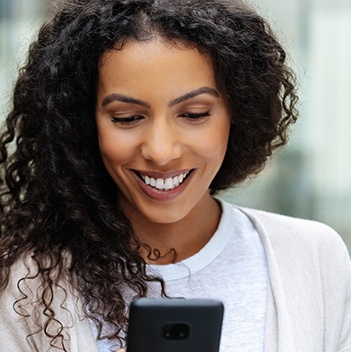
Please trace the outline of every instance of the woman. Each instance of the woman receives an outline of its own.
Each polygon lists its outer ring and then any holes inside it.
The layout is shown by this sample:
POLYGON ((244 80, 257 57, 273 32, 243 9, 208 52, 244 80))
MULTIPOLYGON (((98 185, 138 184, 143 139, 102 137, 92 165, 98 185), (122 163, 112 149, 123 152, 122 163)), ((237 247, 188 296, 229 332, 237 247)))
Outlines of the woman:
POLYGON ((288 126, 296 120, 294 78, 285 61, 285 52, 264 20, 240 1, 210 0, 75 0, 66 5, 42 28, 36 41, 32 44, 26 66, 21 71, 14 92, 13 106, 1 138, 1 163, 2 167, 0 313, 2 324, 0 339, 8 351, 115 351, 123 346, 130 300, 143 296, 204 297, 221 299, 226 307, 220 351, 351 351, 351 269, 348 254, 338 235, 322 224, 236 207, 213 197, 215 193, 238 183, 261 170, 272 151, 286 143, 288 126))

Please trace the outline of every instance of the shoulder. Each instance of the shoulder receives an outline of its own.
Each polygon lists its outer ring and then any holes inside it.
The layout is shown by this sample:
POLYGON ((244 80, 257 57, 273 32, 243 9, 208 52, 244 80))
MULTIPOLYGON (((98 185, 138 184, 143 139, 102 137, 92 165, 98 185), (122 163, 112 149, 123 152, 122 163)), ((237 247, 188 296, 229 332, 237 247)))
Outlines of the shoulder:
POLYGON ((296 245, 304 246, 308 245, 322 247, 326 245, 330 245, 333 247, 345 249, 345 245, 340 236, 334 229, 323 223, 316 221, 288 216, 264 211, 255 209, 243 208, 238 208, 247 215, 257 228, 259 232, 261 232, 269 238, 270 242, 281 244, 285 243, 287 246, 296 245))
POLYGON ((338 233, 330 227, 322 223, 314 221, 286 216, 253 209, 243 208, 239 208, 248 216, 255 226, 266 251, 267 258, 271 265, 274 262, 282 272, 289 274, 295 273, 304 273, 308 276, 322 275, 325 279, 329 277, 330 282, 337 280, 343 281, 345 285, 350 285, 351 275, 351 266, 349 253, 347 247, 338 233))
POLYGON ((14 319, 18 323, 23 326, 29 323, 34 319, 46 321, 47 317, 41 310, 45 308, 43 304, 44 301, 58 313, 63 312, 62 315, 66 315, 65 311, 68 307, 73 308, 78 298, 73 283, 73 277, 68 274, 68 258, 64 253, 61 266, 52 267, 52 263, 44 263, 39 264, 34 258, 33 253, 26 253, 19 258, 11 267, 7 286, 0 294, 0 315, 9 323, 10 319, 14 319))
MULTIPOLYGON (((346 246, 338 233, 328 226, 319 222, 276 214, 263 211, 238 207, 242 212, 246 214, 255 226, 266 251, 272 289, 275 300, 285 297, 283 303, 287 305, 292 323, 304 342, 307 336, 312 337, 317 325, 322 321, 321 331, 328 331, 329 343, 344 347, 338 350, 349 350, 351 343, 351 265, 350 257, 346 246), (301 312, 306 312, 302 317, 301 312)), ((335 350, 333 346, 330 350, 335 350)))
MULTIPOLYGON (((66 252, 54 256, 49 254, 39 256, 36 260, 36 255, 32 252, 26 252, 19 257, 12 265, 10 269, 9 286, 10 289, 12 285, 19 286, 19 282, 24 281, 29 282, 27 283, 33 282, 35 286, 42 285, 44 278, 51 282, 66 281, 71 259, 70 253, 66 252)), ((29 284, 28 288, 34 289, 29 284)))
POLYGON ((283 215, 260 210, 237 206, 221 201, 226 211, 231 208, 235 211, 240 211, 248 217, 255 227, 268 256, 273 255, 282 261, 289 260, 296 261, 297 257, 302 263, 306 260, 307 262, 312 260, 326 262, 330 259, 334 262, 337 261, 349 262, 350 258, 345 244, 339 234, 333 229, 327 225, 320 222, 283 215))
POLYGON ((43 263, 39 266, 31 252, 22 256, 12 265, 8 284, 4 291, 0 293, 0 320, 2 324, 0 331, 0 341, 4 342, 9 351, 23 351, 28 350, 29 346, 35 346, 32 350, 49 351, 65 346, 67 350, 77 352, 82 350, 87 351, 96 351, 93 336, 82 308, 82 303, 74 284, 75 278, 69 272, 70 256, 66 253, 62 254, 62 264, 49 271, 50 263, 43 263))

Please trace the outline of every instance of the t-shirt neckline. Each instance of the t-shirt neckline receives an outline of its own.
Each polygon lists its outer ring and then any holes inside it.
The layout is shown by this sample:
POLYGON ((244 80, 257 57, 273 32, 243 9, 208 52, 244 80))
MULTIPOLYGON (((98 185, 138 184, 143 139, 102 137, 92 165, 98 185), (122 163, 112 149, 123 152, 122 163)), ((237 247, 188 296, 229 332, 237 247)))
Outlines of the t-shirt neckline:
POLYGON ((231 205, 223 200, 217 199, 221 206, 222 212, 219 224, 216 231, 208 242, 200 251, 189 257, 179 262, 173 264, 159 265, 147 265, 147 272, 154 275, 155 274, 161 276, 166 281, 175 280, 187 277, 191 274, 193 274, 201 270, 213 261, 224 249, 227 245, 231 236, 231 232, 227 230, 233 227, 233 210, 231 205))

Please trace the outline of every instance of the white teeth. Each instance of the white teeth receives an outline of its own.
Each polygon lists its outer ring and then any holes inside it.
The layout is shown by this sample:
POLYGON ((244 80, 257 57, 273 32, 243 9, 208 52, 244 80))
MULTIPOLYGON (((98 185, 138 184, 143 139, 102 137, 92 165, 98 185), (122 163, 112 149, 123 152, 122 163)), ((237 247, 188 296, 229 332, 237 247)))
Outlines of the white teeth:
POLYGON ((158 189, 163 190, 164 188, 164 180, 160 178, 157 178, 156 181, 156 186, 154 186, 158 189))
POLYGON ((173 182, 172 178, 167 178, 164 182, 164 188, 165 190, 169 190, 173 188, 173 182))
POLYGON ((175 188, 179 186, 186 178, 189 175, 190 171, 185 172, 174 177, 170 177, 166 179, 158 178, 156 179, 147 175, 145 175, 141 174, 142 179, 144 180, 145 184, 158 189, 158 190, 162 190, 167 191, 175 188))
POLYGON ((150 183, 150 179, 146 174, 144 180, 147 185, 151 184, 150 183))
POLYGON ((180 182, 179 181, 179 177, 177 176, 175 176, 172 181, 173 181, 173 183, 174 187, 175 187, 179 186, 180 182))

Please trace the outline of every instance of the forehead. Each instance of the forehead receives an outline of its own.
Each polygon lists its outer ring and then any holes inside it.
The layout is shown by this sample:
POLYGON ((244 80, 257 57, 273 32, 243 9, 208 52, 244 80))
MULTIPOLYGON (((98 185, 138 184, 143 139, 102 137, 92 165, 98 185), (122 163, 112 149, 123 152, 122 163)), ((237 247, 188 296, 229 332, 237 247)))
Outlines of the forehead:
POLYGON ((142 41, 131 40, 127 42, 122 46, 110 49, 101 56, 99 63, 99 75, 100 79, 115 78, 119 80, 124 80, 128 77, 132 76, 134 80, 156 76, 160 78, 177 80, 177 77, 185 80, 185 76, 191 76, 188 78, 199 79, 200 77, 210 80, 214 79, 213 65, 209 56, 200 52, 194 45, 177 41, 168 41, 156 36, 152 40, 142 41))
POLYGON ((130 53, 131 55, 142 52, 147 53, 148 51, 169 53, 174 52, 191 52, 196 53, 210 60, 209 56, 200 52, 197 48, 195 44, 184 40, 168 39, 162 37, 158 35, 154 35, 148 39, 142 40, 131 39, 121 42, 117 42, 112 48, 107 50, 101 55, 100 60, 100 65, 104 63, 109 56, 117 51, 125 54, 130 53))

